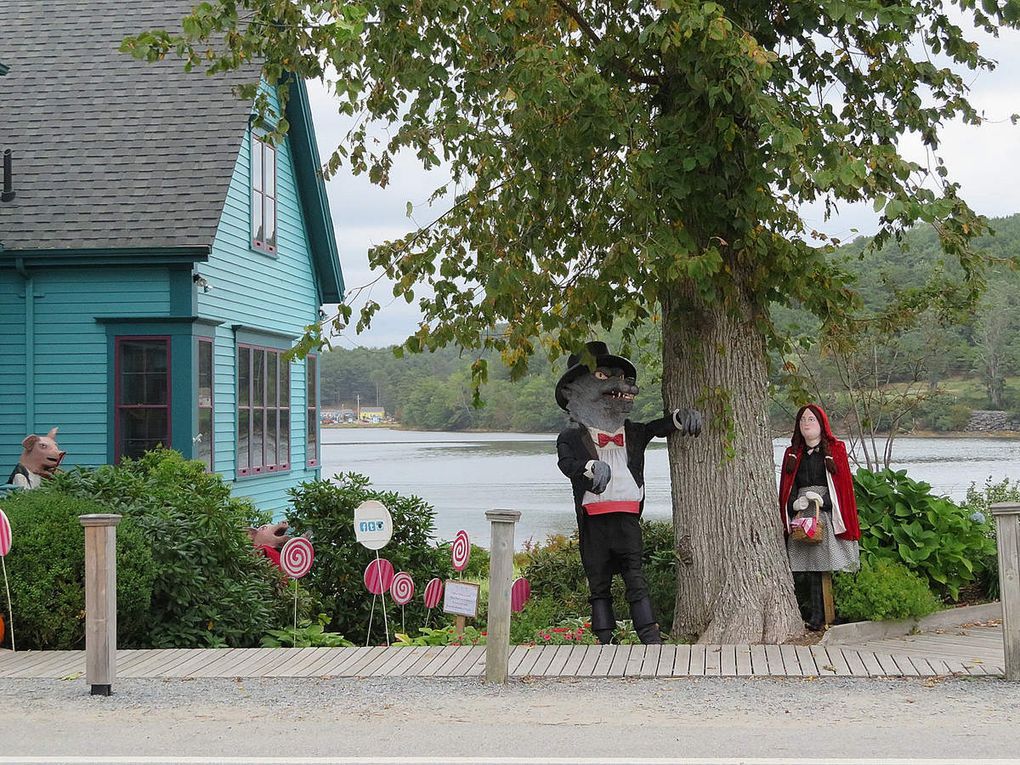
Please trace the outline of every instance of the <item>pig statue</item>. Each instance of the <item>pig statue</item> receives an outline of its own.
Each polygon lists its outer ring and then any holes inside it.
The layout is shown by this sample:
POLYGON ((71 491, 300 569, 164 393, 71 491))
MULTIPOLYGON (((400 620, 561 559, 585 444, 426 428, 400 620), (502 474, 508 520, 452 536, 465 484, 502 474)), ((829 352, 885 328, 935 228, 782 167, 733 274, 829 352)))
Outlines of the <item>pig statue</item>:
POLYGON ((35 489, 41 484, 42 480, 52 477, 66 453, 58 448, 56 437, 58 428, 54 427, 44 436, 31 434, 22 441, 23 451, 18 464, 9 477, 8 484, 24 489, 35 489))
POLYGON ((284 544, 291 538, 288 536, 289 526, 285 520, 278 523, 272 523, 257 527, 248 527, 247 532, 255 548, 259 550, 279 568, 282 568, 280 562, 280 552, 284 544))

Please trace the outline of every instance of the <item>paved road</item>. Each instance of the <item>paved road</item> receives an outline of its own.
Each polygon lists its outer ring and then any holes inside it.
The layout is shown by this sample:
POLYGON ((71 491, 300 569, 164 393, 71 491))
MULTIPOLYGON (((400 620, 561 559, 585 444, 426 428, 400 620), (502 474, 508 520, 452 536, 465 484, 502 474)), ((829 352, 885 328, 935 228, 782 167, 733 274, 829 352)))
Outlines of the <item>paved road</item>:
POLYGON ((773 761, 819 762, 821 758, 890 762, 894 759, 949 762, 1020 757, 1020 688, 992 678, 878 680, 835 678, 812 679, 728 678, 553 680, 515 681, 505 688, 490 688, 473 679, 382 678, 365 680, 122 680, 110 698, 88 696, 83 681, 0 680, 0 763, 28 763, 27 756, 78 756, 97 763, 110 756, 127 757, 121 762, 185 762, 180 758, 235 757, 254 765, 259 757, 284 757, 279 763, 314 762, 314 758, 338 758, 332 762, 476 762, 552 762, 660 761, 702 762, 706 758, 791 758, 773 761))

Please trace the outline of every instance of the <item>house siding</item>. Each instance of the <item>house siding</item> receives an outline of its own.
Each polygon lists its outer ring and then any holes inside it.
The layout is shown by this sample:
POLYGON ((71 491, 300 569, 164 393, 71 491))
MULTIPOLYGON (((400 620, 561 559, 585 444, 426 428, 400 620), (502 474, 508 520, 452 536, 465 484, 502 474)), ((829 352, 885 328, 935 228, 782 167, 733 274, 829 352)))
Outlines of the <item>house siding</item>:
POLYGON ((281 516, 287 507, 287 490, 301 481, 316 479, 319 471, 306 468, 305 361, 296 359, 291 365, 291 470, 250 477, 237 477, 236 453, 237 399, 237 342, 285 348, 304 333, 304 328, 318 319, 319 302, 308 237, 299 201, 289 141, 277 145, 277 253, 272 256, 252 248, 250 241, 250 156, 253 138, 249 132, 241 146, 209 260, 197 269, 211 286, 210 292, 197 291, 198 311, 202 318, 220 322, 215 331, 214 366, 214 469, 234 484, 234 494, 251 498, 260 508, 281 516), (258 331, 265 333, 265 343, 258 340, 258 331))

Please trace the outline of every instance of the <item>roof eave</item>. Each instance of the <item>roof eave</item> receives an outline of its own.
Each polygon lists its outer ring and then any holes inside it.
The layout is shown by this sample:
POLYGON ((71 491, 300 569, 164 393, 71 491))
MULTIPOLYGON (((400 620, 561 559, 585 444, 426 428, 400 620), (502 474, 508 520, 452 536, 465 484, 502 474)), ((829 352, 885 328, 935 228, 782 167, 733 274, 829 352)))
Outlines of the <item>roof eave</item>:
POLYGON ((343 301, 344 283, 337 245, 324 182, 319 161, 319 153, 315 137, 307 90, 303 80, 294 79, 287 107, 287 118, 290 125, 289 133, 294 160, 299 195, 309 235, 313 264, 316 271, 320 303, 337 303, 343 301))
POLYGON ((11 249, 0 247, 0 264, 4 260, 20 260, 26 265, 38 265, 50 267, 65 266, 99 266, 134 265, 156 266, 161 265, 185 265, 208 260, 211 249, 209 245, 193 245, 195 246, 157 247, 93 248, 57 249, 11 249))

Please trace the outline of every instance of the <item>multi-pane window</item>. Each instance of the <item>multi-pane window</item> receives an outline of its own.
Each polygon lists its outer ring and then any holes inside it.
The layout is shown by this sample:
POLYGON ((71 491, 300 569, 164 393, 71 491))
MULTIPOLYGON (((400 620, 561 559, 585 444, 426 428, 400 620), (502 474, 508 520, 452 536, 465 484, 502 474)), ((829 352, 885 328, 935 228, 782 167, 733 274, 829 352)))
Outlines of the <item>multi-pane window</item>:
POLYGON ((195 458, 203 462, 210 473, 213 469, 213 414, 214 398, 213 375, 213 341, 208 339, 199 339, 198 344, 198 394, 197 399, 198 421, 197 444, 195 458))
POLYGON ((238 347, 238 418, 237 471, 239 476, 255 475, 290 468, 290 364, 283 359, 283 351, 244 345, 238 347))
POLYGON ((265 140, 253 135, 251 139, 251 219, 252 243, 254 247, 269 253, 275 253, 277 246, 276 149, 265 140))
POLYGON ((137 458, 159 445, 171 447, 170 394, 170 339, 165 337, 146 337, 142 338, 120 337, 115 342, 115 459, 119 461, 123 457, 137 458))
POLYGON ((317 357, 313 355, 306 358, 306 377, 307 383, 306 388, 307 466, 316 468, 319 464, 319 433, 320 419, 318 405, 318 396, 317 357))

